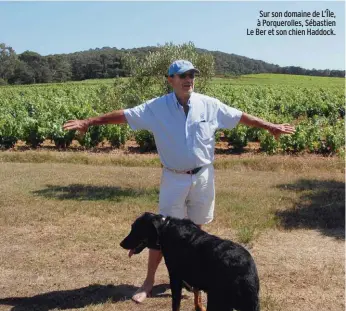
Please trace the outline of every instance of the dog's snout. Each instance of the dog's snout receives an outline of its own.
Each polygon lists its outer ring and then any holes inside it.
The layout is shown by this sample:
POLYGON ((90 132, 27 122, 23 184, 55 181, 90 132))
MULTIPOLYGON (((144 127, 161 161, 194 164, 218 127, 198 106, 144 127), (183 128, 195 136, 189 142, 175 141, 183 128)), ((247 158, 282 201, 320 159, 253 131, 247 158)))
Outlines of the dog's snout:
POLYGON ((126 244, 126 238, 124 239, 120 242, 120 246, 125 249, 129 249, 128 248, 126 244))
POLYGON ((124 249, 128 250, 133 248, 137 245, 135 245, 133 239, 131 235, 129 235, 123 239, 120 243, 120 246, 124 249))

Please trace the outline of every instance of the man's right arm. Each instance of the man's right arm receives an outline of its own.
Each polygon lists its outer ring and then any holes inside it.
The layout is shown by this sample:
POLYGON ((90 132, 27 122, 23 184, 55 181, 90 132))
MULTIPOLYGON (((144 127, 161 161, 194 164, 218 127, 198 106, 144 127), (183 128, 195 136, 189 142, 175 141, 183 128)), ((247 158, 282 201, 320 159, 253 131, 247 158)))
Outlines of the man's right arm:
POLYGON ((124 113, 124 110, 118 110, 102 115, 82 120, 70 120, 66 122, 62 127, 66 130, 78 130, 79 132, 83 134, 87 131, 89 126, 100 125, 112 124, 116 124, 127 123, 127 120, 124 113))
POLYGON ((117 124, 126 123, 127 121, 124 112, 124 110, 118 110, 100 116, 89 118, 87 119, 89 126, 99 125, 112 124, 117 124))

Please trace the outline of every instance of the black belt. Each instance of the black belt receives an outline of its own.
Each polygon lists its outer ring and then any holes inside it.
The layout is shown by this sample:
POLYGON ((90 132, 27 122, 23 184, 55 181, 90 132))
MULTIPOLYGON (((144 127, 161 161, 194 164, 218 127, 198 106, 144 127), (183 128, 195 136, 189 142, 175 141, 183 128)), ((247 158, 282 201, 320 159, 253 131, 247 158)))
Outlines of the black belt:
POLYGON ((186 172, 186 174, 192 174, 190 175, 197 174, 202 168, 202 167, 198 167, 194 169, 186 172))

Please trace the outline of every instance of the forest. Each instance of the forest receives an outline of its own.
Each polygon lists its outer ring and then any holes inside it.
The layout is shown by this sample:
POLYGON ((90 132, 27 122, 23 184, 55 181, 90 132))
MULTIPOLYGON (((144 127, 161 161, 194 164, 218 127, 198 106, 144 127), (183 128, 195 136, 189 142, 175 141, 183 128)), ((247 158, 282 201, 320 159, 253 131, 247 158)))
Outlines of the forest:
MULTIPOLYGON (((0 85, 15 84, 56 83, 56 82, 79 81, 90 79, 101 79, 121 77, 128 77, 129 71, 124 65, 124 55, 131 53, 140 61, 148 54, 156 51, 161 47, 145 47, 129 49, 119 49, 115 47, 105 47, 76 52, 67 54, 56 54, 43 56, 36 52, 27 50, 19 54, 16 53, 15 49, 9 46, 4 43, 0 43, 0 85)), ((215 69, 215 75, 222 77, 234 77, 249 74, 268 73, 302 75, 332 77, 345 77, 345 70, 314 69, 310 70, 295 66, 280 67, 280 66, 238 55, 225 53, 218 51, 211 51, 197 48, 197 53, 207 53, 212 55, 214 59, 215 69)))

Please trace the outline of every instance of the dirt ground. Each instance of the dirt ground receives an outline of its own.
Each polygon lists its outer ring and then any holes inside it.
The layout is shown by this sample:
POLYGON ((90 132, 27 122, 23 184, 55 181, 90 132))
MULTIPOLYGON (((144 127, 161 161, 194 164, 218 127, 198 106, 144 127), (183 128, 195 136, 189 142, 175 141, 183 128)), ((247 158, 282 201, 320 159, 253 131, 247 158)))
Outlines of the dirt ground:
POLYGON ((261 236, 255 244, 253 252, 259 266, 259 273, 263 283, 262 291, 264 299, 263 303, 270 309, 278 311, 305 311, 324 310, 339 311, 344 310, 345 295, 344 266, 344 241, 323 235, 318 232, 310 230, 281 231, 273 230, 261 236), (272 303, 274 308, 269 308, 272 303))
MULTIPOLYGON (((22 311, 37 310, 138 310, 170 310, 170 294, 168 277, 164 264, 160 265, 157 275, 157 285, 154 291, 154 297, 146 300, 144 304, 138 305, 129 300, 130 294, 139 287, 145 274, 147 251, 128 260, 126 252, 117 247, 100 249, 95 248, 71 247, 61 253, 48 246, 54 244, 54 237, 62 234, 57 227, 45 228, 40 229, 41 235, 37 249, 30 233, 32 228, 13 229, 11 233, 1 236, 0 251, 1 255, 0 276, 0 310, 22 311), (46 246, 40 245, 46 241, 46 246)), ((344 310, 344 241, 323 235, 313 230, 284 231, 272 230, 261 235, 250 250, 255 258, 258 267, 261 283, 261 298, 262 310, 281 311, 302 311, 323 310, 340 311, 344 310)), ((182 310, 193 310, 193 296, 188 292, 184 291, 182 310)))
MULTIPOLYGON (((151 210, 156 203, 157 196, 155 188, 160 178, 160 168, 126 168, 122 167, 45 163, 0 163, 1 184, 0 190, 0 311, 39 311, 62 310, 97 311, 128 311, 171 310, 171 300, 167 270, 162 262, 159 268, 153 297, 138 306, 130 300, 131 295, 141 284, 145 276, 148 250, 129 259, 126 252, 118 244, 127 233, 135 216, 146 210, 151 210), (137 191, 127 193, 125 186, 137 191)), ((303 207, 303 214, 298 215, 312 227, 297 228, 293 226, 286 228, 267 227, 247 245, 257 264, 261 285, 261 311, 344 311, 345 293, 345 251, 344 227, 326 229, 320 218, 311 220, 311 216, 321 211, 319 205, 324 205, 323 211, 335 214, 342 195, 344 173, 327 167, 324 172, 255 171, 243 173, 232 170, 218 170, 217 175, 218 215, 216 221, 205 229, 210 233, 235 240, 238 233, 229 229, 235 227, 222 221, 233 210, 221 210, 231 204, 234 208, 248 206, 251 213, 245 217, 256 218, 255 210, 278 203, 288 209, 303 207), (238 198, 233 197, 233 201, 226 201, 232 188, 237 192, 238 198), (336 202, 333 207, 324 204, 323 199, 336 202), (318 187, 322 188, 320 193, 311 192, 318 187), (307 215, 306 210, 308 202, 311 206, 307 215)), ((193 311, 193 295, 185 290, 181 311, 193 311)), ((265 213, 258 217, 266 218, 270 214, 265 213)), ((244 218, 248 224, 252 219, 244 218)), ((242 217, 238 210, 238 220, 242 217)))

